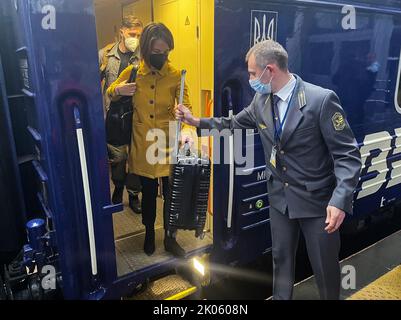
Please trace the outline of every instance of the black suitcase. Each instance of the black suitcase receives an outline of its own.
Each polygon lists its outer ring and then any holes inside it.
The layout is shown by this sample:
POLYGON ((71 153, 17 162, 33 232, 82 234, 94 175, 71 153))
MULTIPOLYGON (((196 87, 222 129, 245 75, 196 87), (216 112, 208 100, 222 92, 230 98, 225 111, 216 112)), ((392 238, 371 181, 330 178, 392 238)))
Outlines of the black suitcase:
MULTIPOLYGON (((208 158, 200 157, 190 151, 187 144, 184 151, 178 152, 179 136, 181 128, 181 124, 179 123, 177 129, 175 157, 176 157, 176 163, 172 165, 169 180, 169 197, 167 200, 168 219, 167 224, 170 231, 181 230, 195 230, 195 237, 203 239, 207 213, 210 183, 211 167, 210 162, 208 158)), ((183 70, 181 85, 180 104, 182 104, 182 98, 186 72, 183 70)))
POLYGON ((206 221, 209 195, 211 166, 209 159, 201 158, 195 155, 180 155, 177 163, 172 166, 169 182, 169 188, 170 192, 168 202, 168 228, 173 231, 178 229, 189 230, 195 230, 195 236, 203 239, 204 235, 204 229, 206 221))

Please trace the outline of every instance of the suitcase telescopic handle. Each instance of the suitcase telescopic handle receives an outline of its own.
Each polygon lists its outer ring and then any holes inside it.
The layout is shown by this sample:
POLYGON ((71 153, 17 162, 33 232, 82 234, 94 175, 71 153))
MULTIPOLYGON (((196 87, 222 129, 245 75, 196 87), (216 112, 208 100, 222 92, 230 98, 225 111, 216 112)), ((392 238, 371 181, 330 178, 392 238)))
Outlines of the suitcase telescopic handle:
MULTIPOLYGON (((181 81, 180 90, 179 103, 180 105, 183 104, 184 97, 185 81, 187 72, 186 70, 182 70, 181 73, 181 81)), ((182 124, 183 123, 179 120, 177 124, 176 132, 175 151, 175 155, 176 159, 178 159, 179 151, 179 142, 182 124)))

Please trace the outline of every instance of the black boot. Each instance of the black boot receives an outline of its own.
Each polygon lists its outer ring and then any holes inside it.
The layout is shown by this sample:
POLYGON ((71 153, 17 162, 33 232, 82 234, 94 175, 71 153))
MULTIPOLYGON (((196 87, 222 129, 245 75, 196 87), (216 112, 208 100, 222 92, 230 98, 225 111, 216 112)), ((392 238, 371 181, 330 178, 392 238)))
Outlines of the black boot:
POLYGON ((185 257, 186 252, 185 251, 177 242, 175 233, 171 233, 167 231, 166 231, 165 235, 164 244, 165 250, 170 253, 177 257, 185 257))
POLYGON ((155 231, 153 226, 151 227, 146 227, 146 232, 144 246, 144 252, 149 256, 151 256, 155 251, 155 231))
POLYGON ((133 194, 129 193, 129 206, 132 211, 137 214, 141 214, 142 212, 141 203, 139 199, 138 194, 133 194))
POLYGON ((123 201, 123 195, 124 187, 118 187, 116 186, 113 193, 112 198, 112 203, 115 204, 121 204, 123 201))

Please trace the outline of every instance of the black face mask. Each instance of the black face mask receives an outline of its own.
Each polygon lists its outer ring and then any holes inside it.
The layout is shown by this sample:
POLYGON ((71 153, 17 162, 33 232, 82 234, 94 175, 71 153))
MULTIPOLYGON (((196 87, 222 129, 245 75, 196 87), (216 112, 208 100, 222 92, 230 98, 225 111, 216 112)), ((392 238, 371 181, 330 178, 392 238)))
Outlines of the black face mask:
POLYGON ((152 66, 157 69, 160 70, 162 69, 168 58, 169 57, 165 54, 151 54, 150 57, 150 62, 151 66, 152 66))

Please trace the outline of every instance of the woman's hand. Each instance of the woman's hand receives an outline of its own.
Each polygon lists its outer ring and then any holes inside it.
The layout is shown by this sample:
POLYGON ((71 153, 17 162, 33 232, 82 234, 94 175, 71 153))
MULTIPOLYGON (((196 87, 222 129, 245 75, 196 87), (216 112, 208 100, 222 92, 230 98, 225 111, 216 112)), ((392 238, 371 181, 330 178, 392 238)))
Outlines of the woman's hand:
POLYGON ((177 107, 176 105, 175 112, 176 120, 181 121, 191 126, 199 127, 200 123, 200 119, 193 116, 191 112, 188 108, 183 105, 178 105, 177 107))
POLYGON ((135 94, 136 90, 136 84, 134 83, 127 83, 127 81, 128 80, 124 81, 117 86, 116 86, 115 90, 115 94, 118 96, 132 96, 135 94))

